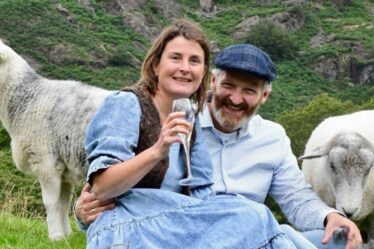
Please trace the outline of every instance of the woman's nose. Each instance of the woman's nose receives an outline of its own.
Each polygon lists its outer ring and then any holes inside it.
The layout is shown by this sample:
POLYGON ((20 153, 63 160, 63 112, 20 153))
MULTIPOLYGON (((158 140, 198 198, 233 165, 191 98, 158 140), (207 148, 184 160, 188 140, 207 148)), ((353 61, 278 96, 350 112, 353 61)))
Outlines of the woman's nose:
POLYGON ((186 61, 182 60, 180 65, 179 70, 183 72, 190 72, 190 65, 188 61, 186 61))

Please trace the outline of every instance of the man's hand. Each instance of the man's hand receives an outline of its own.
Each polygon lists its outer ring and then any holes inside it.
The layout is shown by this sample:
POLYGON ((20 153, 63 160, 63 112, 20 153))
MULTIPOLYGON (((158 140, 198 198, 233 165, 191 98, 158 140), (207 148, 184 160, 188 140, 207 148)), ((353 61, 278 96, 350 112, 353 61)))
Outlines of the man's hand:
POLYGON ((97 200, 95 194, 90 192, 91 187, 90 186, 90 185, 86 183, 82 189, 80 196, 76 202, 74 209, 75 209, 75 213, 78 219, 83 223, 87 225, 88 225, 94 221, 95 221, 98 216, 104 211, 113 209, 115 206, 113 199, 106 200, 101 202, 97 200))
POLYGON ((327 215, 326 220, 327 218, 327 223, 325 229, 324 237, 322 241, 323 244, 327 244, 333 237, 335 230, 341 228, 345 228, 347 231, 347 241, 345 249, 355 249, 359 248, 360 245, 362 245, 362 238, 360 232, 358 228, 353 222, 348 219, 337 213, 331 213, 327 215))

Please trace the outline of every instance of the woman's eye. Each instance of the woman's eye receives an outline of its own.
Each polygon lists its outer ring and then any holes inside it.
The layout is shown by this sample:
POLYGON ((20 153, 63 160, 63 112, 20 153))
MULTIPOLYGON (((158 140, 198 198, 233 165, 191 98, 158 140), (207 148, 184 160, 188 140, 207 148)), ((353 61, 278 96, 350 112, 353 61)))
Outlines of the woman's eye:
POLYGON ((200 60, 198 58, 194 58, 189 61, 193 64, 200 64, 200 60))
POLYGON ((176 61, 180 60, 178 59, 180 58, 176 56, 172 56, 171 59, 171 60, 176 61))

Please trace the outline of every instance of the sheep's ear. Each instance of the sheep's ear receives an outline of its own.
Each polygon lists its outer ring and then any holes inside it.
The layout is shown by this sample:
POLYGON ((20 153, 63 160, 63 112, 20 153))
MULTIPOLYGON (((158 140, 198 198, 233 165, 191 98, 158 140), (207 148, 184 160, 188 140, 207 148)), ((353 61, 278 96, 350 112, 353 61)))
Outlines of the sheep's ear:
POLYGON ((321 147, 318 147, 314 149, 311 153, 304 155, 301 156, 297 159, 300 160, 304 160, 318 158, 323 157, 328 155, 326 154, 328 154, 325 146, 321 147))
POLYGON ((4 54, 0 54, 0 63, 1 63, 5 62, 7 58, 4 54))
POLYGON ((326 156, 326 154, 311 154, 307 155, 304 155, 299 157, 298 160, 304 160, 318 158, 326 156))

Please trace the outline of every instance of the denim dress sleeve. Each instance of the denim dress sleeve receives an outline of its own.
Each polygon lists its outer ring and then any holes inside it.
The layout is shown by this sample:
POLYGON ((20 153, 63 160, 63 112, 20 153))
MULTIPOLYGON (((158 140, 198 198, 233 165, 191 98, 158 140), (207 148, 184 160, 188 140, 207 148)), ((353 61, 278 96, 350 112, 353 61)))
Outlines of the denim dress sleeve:
POLYGON ((134 149, 136 148, 139 136, 139 126, 141 115, 141 109, 138 99, 135 94, 128 92, 116 92, 106 97, 106 98, 89 124, 86 133, 85 147, 87 155, 87 159, 89 166, 87 177, 87 182, 91 183, 92 179, 92 174, 100 170, 129 159, 135 156, 134 149))

